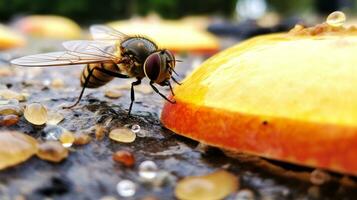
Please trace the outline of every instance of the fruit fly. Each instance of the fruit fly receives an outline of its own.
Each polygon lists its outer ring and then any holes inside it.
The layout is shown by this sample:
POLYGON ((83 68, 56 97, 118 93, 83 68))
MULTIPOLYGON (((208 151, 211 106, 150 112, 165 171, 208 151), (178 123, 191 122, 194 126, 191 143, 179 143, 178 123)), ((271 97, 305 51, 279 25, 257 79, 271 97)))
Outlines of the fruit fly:
POLYGON ((71 108, 77 105, 80 101, 84 92, 85 88, 96 88, 104 85, 114 78, 136 78, 136 81, 131 83, 131 101, 128 113, 130 115, 135 97, 134 90, 134 86, 141 84, 141 80, 146 77, 150 80, 150 85, 155 92, 171 103, 175 103, 175 101, 169 99, 158 90, 154 84, 162 86, 168 86, 173 96, 174 95, 170 81, 170 79, 179 84, 172 75, 177 74, 174 70, 176 61, 173 53, 165 49, 159 49, 155 43, 146 37, 140 36, 129 36, 123 33, 109 27, 100 25, 93 25, 89 29, 94 40, 77 40, 64 42, 63 45, 66 51, 54 52, 26 56, 12 60, 11 63, 16 65, 30 67, 44 67, 70 65, 87 64, 83 70, 81 76, 80 81, 82 88, 81 92, 76 102, 72 105, 64 108, 71 108))

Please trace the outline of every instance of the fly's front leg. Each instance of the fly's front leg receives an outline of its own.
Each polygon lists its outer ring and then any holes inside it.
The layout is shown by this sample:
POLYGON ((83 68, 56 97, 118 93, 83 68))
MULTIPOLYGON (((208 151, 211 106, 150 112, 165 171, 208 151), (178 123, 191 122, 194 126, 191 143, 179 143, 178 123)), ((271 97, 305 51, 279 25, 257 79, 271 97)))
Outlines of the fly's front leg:
POLYGON ((135 101, 135 97, 134 86, 142 84, 141 83, 141 79, 137 79, 137 81, 133 82, 132 81, 131 88, 131 103, 129 108, 128 115, 130 115, 134 101, 135 101))
POLYGON ((177 102, 175 100, 171 100, 169 99, 164 95, 152 84, 155 84, 151 81, 150 80, 150 85, 155 92, 157 93, 167 101, 173 104, 177 102))

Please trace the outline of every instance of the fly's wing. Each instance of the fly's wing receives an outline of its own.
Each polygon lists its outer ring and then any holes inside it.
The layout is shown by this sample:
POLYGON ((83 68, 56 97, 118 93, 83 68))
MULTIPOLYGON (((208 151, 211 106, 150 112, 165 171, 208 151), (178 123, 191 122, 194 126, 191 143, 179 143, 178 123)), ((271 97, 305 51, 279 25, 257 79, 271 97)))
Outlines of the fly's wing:
POLYGON ((131 37, 127 35, 110 27, 102 25, 94 25, 90 27, 90 31, 93 39, 96 40, 117 40, 122 41, 129 37, 131 37))
POLYGON ((49 66, 70 65, 91 63, 102 62, 116 62, 116 63, 120 61, 120 50, 119 45, 116 45, 115 41, 101 41, 81 40, 72 41, 64 42, 63 45, 67 50, 67 51, 56 52, 40 54, 32 55, 19 58, 11 61, 11 63, 16 65, 33 67, 40 66, 49 66))
POLYGON ((98 55, 92 55, 86 54, 70 51, 61 51, 59 52, 45 53, 26 56, 12 60, 11 63, 15 65, 31 67, 40 67, 53 66, 70 65, 83 64, 100 62, 111 61, 111 58, 106 57, 98 55))
POLYGON ((114 61, 119 59, 120 57, 120 44, 113 40, 102 41, 90 40, 75 40, 73 41, 69 41, 62 43, 66 50, 73 52, 89 55, 104 57, 106 57, 114 61))

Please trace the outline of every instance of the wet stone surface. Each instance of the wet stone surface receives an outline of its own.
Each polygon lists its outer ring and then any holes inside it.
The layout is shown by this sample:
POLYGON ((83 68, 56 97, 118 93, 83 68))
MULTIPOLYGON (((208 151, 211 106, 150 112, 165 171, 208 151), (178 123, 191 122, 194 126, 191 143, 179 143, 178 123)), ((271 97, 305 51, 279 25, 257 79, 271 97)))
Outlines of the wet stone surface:
MULTIPOLYGON (((314 170, 265 160, 247 156, 239 156, 235 158, 228 157, 219 150, 211 148, 203 152, 197 148, 198 142, 176 135, 162 126, 159 119, 163 101, 157 94, 136 92, 136 102, 133 107, 132 116, 128 118, 127 111, 130 101, 130 90, 122 90, 123 96, 117 99, 106 98, 104 88, 94 89, 88 89, 79 105, 69 110, 62 110, 61 106, 73 103, 76 99, 80 90, 78 78, 82 67, 78 66, 54 68, 39 69, 15 67, 15 76, 7 77, 0 77, 0 83, 12 90, 29 93, 26 102, 20 102, 21 106, 34 102, 40 102, 52 111, 60 110, 64 118, 58 125, 74 133, 88 133, 93 138, 91 142, 85 145, 75 145, 69 148, 69 156, 60 163, 51 163, 35 157, 17 166, 0 171, 0 199, 14 199, 22 196, 29 200, 50 198, 57 199, 100 199, 104 197, 111 196, 117 199, 124 199, 117 193, 117 185, 120 181, 129 180, 135 183, 135 195, 126 199, 142 199, 149 196, 154 196, 158 199, 174 199, 174 192, 177 181, 187 176, 197 176, 207 174, 222 169, 229 171, 238 177, 240 188, 250 192, 257 199, 352 199, 357 196, 356 184, 354 178, 344 178, 348 184, 341 184, 342 175, 331 173, 331 178, 329 182, 318 186, 311 184, 309 174, 314 170), (100 123, 107 128, 107 132, 117 127, 124 127, 131 128, 134 124, 140 126, 140 132, 146 133, 144 137, 137 137, 133 143, 119 143, 110 139, 107 133, 102 140, 95 140, 94 131, 90 128, 100 123), (142 181, 139 175, 139 164, 147 160, 154 161, 160 171, 168 172, 172 176, 170 180, 157 187, 142 181), (130 151, 135 158, 135 164, 131 169, 116 163, 112 158, 112 154, 119 150, 130 151), (64 87, 54 89, 45 85, 43 81, 58 78, 63 79, 64 87)), ((18 130, 39 139, 43 136, 46 125, 36 126, 29 123, 21 116, 18 124, 7 127, 0 127, 0 130, 18 130)), ((182 63, 180 75, 191 69, 182 63)), ((125 80, 115 80, 109 84, 116 85, 124 84, 125 80)), ((235 199, 238 194, 232 194, 226 199, 235 199)), ((170 91, 160 88, 166 94, 170 91)))

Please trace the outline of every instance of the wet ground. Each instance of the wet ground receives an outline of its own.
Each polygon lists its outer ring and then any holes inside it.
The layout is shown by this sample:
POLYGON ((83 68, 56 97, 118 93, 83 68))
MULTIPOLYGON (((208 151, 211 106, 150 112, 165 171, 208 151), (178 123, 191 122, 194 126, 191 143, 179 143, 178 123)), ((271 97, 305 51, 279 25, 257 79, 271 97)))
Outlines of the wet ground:
MULTIPOLYGON (((0 200, 15 199, 100 199, 108 195, 116 199, 125 199, 119 196, 116 190, 116 185, 120 180, 127 179, 134 181, 137 185, 137 191, 135 195, 127 199, 141 199, 152 195, 158 199, 174 199, 174 190, 177 180, 187 176, 206 174, 224 168, 239 177, 240 189, 248 189, 255 194, 253 199, 357 199, 356 185, 353 178, 331 173, 333 180, 319 187, 309 182, 309 176, 312 169, 300 167, 243 155, 239 155, 234 158, 228 157, 222 151, 213 148, 207 149, 197 147, 198 142, 179 136, 161 126, 159 118, 161 109, 164 101, 155 93, 144 93, 136 92, 137 98, 133 108, 132 116, 128 117, 127 112, 130 101, 130 90, 123 90, 123 96, 118 99, 110 99, 104 96, 105 87, 97 89, 88 89, 79 105, 69 110, 62 110, 61 105, 73 103, 79 94, 80 88, 78 79, 82 66, 72 66, 44 69, 15 67, 12 76, 3 76, 0 80, 1 84, 15 91, 29 93, 29 98, 21 104, 27 104, 31 102, 41 102, 50 110, 62 113, 66 117, 59 125, 74 132, 86 132, 91 127, 97 124, 104 124, 108 130, 117 127, 130 126, 134 124, 139 124, 146 137, 139 137, 132 143, 127 144, 115 142, 106 137, 102 140, 94 140, 87 145, 70 147, 71 153, 66 160, 58 164, 49 163, 34 156, 26 162, 5 170, 0 171, 0 200), (161 170, 168 172, 166 181, 159 186, 155 186, 144 182, 138 177, 138 164, 146 160, 153 160, 161 170), (112 160, 112 153, 118 150, 128 150, 134 154, 137 164, 132 168, 126 168, 112 160), (64 79, 64 88, 54 89, 48 84, 55 78, 64 79)), ((40 137, 45 126, 36 127, 30 124, 22 117, 17 125, 10 127, 1 127, 0 130, 19 130, 35 137, 40 137)), ((181 75, 188 71, 192 62, 192 58, 182 59, 186 61, 179 65, 181 75)), ((125 80, 114 80, 107 87, 125 84, 125 80)), ((7 63, 2 63, 1 68, 8 68, 7 63)), ((226 199, 236 199, 234 193, 226 199)), ((166 94, 170 91, 160 88, 166 94)))

